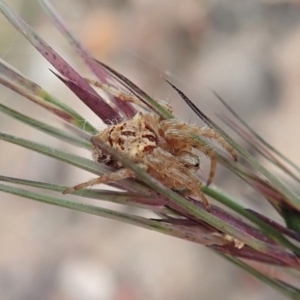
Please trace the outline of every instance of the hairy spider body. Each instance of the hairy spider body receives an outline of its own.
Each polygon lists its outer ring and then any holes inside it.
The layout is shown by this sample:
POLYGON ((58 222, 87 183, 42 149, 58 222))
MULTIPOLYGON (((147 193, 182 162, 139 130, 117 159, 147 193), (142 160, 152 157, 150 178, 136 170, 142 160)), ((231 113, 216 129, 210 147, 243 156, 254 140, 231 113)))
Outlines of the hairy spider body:
MULTIPOLYGON (((205 196, 201 190, 202 181, 197 177, 197 173, 200 167, 199 151, 207 155, 211 161, 211 170, 209 175, 208 184, 212 182, 215 172, 217 163, 215 153, 212 148, 195 140, 191 135, 197 135, 203 137, 212 138, 216 140, 236 159, 236 155, 234 151, 220 135, 210 128, 200 128, 175 119, 162 120, 160 117, 153 113, 144 113, 138 112, 133 118, 115 125, 110 126, 93 137, 93 139, 98 139, 119 151, 146 170, 150 174, 166 186, 174 190, 187 192, 199 198, 204 204, 208 210, 210 206, 205 196)), ((112 182, 136 176, 131 170, 124 168, 120 162, 113 159, 109 154, 105 153, 95 145, 92 151, 93 160, 114 167, 116 171, 78 185, 65 191, 66 194, 98 184, 112 182)))

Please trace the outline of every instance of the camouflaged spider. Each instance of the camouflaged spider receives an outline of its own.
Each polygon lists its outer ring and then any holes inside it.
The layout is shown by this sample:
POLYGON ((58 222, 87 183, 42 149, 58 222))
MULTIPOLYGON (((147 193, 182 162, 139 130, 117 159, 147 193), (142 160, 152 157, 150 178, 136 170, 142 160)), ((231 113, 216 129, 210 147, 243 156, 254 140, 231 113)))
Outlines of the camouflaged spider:
MULTIPOLYGON (((91 140, 98 139, 119 151, 146 170, 151 175, 161 182, 167 187, 177 191, 187 192, 201 199, 208 211, 211 209, 207 199, 201 189, 202 181, 196 176, 200 166, 199 151, 205 154, 211 159, 211 169, 207 184, 211 183, 215 174, 217 163, 215 152, 212 148, 195 140, 191 135, 214 139, 228 151, 235 160, 237 159, 236 153, 233 149, 217 132, 210 128, 206 127, 197 127, 176 119, 169 119, 165 120, 154 113, 146 112, 138 112, 134 117, 118 124, 112 125, 95 135, 91 140)), ((109 154, 105 153, 94 145, 92 152, 93 159, 98 162, 116 168, 115 172, 105 174, 97 178, 75 186, 66 190, 64 193, 69 193, 99 184, 113 182, 128 178, 135 178, 135 173, 129 169, 124 168, 120 162, 113 159, 109 154)))

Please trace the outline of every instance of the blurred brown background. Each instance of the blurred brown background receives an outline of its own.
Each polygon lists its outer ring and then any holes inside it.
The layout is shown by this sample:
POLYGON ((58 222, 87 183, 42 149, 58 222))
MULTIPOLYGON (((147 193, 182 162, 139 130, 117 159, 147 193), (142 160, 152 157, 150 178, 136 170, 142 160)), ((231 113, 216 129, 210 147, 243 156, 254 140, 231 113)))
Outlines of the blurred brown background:
MULTIPOLYGON (((75 33, 97 58, 107 63, 128 77, 156 98, 170 101, 177 115, 187 121, 196 122, 196 118, 182 101, 163 81, 159 75, 166 74, 203 110, 210 116, 225 109, 212 95, 209 88, 216 90, 266 139, 295 162, 300 164, 298 133, 300 122, 299 114, 300 84, 300 1, 284 0, 225 0, 206 1, 194 0, 176 1, 122 0, 69 0, 61 1, 55 0, 54 4, 75 33)), ((194 299, 284 299, 272 290, 223 260, 204 247, 134 227, 95 217, 37 203, 0 193, 0 300, 31 299, 61 300, 194 299)), ((39 53, 0 15, 0 56, 49 91, 79 110, 100 129, 104 126, 48 70, 49 66, 39 53)), ((0 169, 4 175, 71 185, 89 179, 91 175, 27 150, 0 141, 1 152, 0 169)), ((37 2, 32 0, 9 0, 9 4, 55 49, 84 75, 91 77, 86 68, 52 24, 37 2)), ((79 151, 65 144, 1 115, 0 120, 1 131, 43 142, 67 151, 79 151)), ((46 112, 1 86, 1 102, 44 121, 56 124, 57 120, 46 112)), ((244 186, 237 187, 231 179, 224 179, 225 170, 218 171, 218 183, 231 194, 242 200, 248 198, 247 206, 256 207, 271 213, 269 206, 251 190, 244 186)), ((90 156, 88 152, 80 151, 82 155, 90 156)), ((269 272, 276 272, 270 267, 269 272)))

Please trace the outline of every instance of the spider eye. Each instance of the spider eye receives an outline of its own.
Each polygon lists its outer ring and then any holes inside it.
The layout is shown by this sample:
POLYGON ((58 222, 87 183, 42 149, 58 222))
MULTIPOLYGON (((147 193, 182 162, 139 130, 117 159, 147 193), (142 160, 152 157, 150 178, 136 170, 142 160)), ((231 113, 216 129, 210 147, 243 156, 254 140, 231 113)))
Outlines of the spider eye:
POLYGON ((135 132, 126 130, 124 131, 123 132, 122 130, 121 135, 126 136, 135 136, 135 132))
POLYGON ((153 135, 148 134, 144 135, 142 137, 147 139, 151 142, 157 142, 157 138, 153 135))

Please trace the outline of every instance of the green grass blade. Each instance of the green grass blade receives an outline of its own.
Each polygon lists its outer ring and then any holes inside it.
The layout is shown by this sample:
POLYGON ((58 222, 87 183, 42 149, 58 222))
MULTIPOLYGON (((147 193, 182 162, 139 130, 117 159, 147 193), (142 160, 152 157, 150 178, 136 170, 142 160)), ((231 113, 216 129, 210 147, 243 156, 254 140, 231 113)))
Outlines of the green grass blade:
POLYGON ((37 201, 58 206, 72 209, 77 211, 84 212, 104 217, 111 219, 146 228, 152 227, 155 228, 164 228, 164 224, 149 220, 145 218, 131 215, 102 208, 96 206, 83 204, 70 201, 60 198, 42 194, 37 193, 14 187, 0 184, 0 190, 8 193, 31 199, 37 201))
MULTIPOLYGON (((89 159, 55 149, 41 144, 18 137, 3 133, 0 132, 0 139, 23 147, 37 152, 67 163, 77 167, 95 174, 100 175, 112 171, 112 169, 106 166, 93 161, 89 159)), ((151 193, 150 189, 133 180, 127 180, 122 182, 122 185, 124 182, 124 186, 129 188, 130 190, 134 190, 139 193, 143 193, 147 194, 151 193)))
MULTIPOLYGON (((294 193, 293 191, 274 175, 270 172, 257 161, 249 152, 244 149, 239 145, 226 133, 218 126, 214 123, 212 125, 221 135, 239 154, 257 170, 267 178, 282 194, 286 196, 286 201, 287 201, 292 205, 299 210, 300 210, 300 200, 299 196, 294 193)), ((197 139, 196 136, 195 139, 197 139)))
POLYGON ((7 115, 28 125, 32 127, 59 139, 77 146, 88 149, 91 149, 92 146, 89 140, 84 140, 69 133, 67 131, 56 128, 45 123, 29 117, 14 110, 0 103, 0 111, 7 115))
POLYGON ((212 91, 217 98, 230 112, 239 122, 253 134, 253 136, 265 146, 276 154, 282 159, 299 172, 300 172, 300 168, 296 165, 290 160, 280 152, 277 150, 265 140, 254 130, 229 106, 225 100, 216 93, 213 91, 212 91))
MULTIPOLYGON (((10 88, 14 86, 16 88, 12 89, 17 92, 20 91, 24 91, 21 95, 25 96, 24 93, 26 93, 28 99, 33 101, 37 104, 54 113, 60 111, 64 112, 70 122, 79 128, 88 132, 92 134, 96 134, 97 130, 79 114, 74 110, 63 102, 58 99, 45 90, 35 83, 31 81, 26 77, 22 74, 17 71, 11 66, 2 60, 0 58, 0 75, 3 81, 4 86, 6 81, 10 82, 10 88), (53 108, 57 108, 60 110, 53 110, 53 108)), ((59 114, 56 115, 60 116, 59 114)))
POLYGON ((40 202, 70 209, 77 211, 99 216, 144 228, 146 229, 155 231, 172 236, 205 245, 216 244, 222 245, 224 243, 223 239, 207 234, 200 226, 198 230, 194 228, 188 232, 188 228, 182 228, 184 227, 165 223, 160 220, 155 220, 111 210, 96 206, 83 204, 65 200, 65 199, 37 193, 14 187, 0 184, 0 191, 16 195, 40 202))
MULTIPOLYGON (((224 131, 217 125, 214 122, 210 121, 212 126, 219 132, 222 136, 242 157, 254 167, 270 181, 282 194, 286 196, 288 202, 300 211, 300 197, 293 192, 293 191, 274 175, 270 172, 255 159, 249 152, 244 149, 239 145, 224 131)), ((219 98, 220 98, 216 93, 215 95, 219 98)))
POLYGON ((282 212, 282 214, 284 218, 288 228, 289 228, 299 233, 300 233, 300 213, 296 211, 293 211, 289 209, 284 209, 283 207, 282 212))
POLYGON ((260 228, 266 235, 271 237, 283 246, 284 246, 291 250, 300 255, 300 249, 286 238, 278 231, 268 224, 249 212, 240 205, 229 197, 223 191, 221 192, 216 189, 214 189, 204 186, 202 189, 204 193, 230 208, 246 218, 252 222, 260 228))
POLYGON ((92 125, 83 117, 67 105, 62 102, 52 95, 46 91, 42 89, 41 88, 39 95, 44 100, 54 104, 58 107, 62 109, 73 117, 74 121, 73 122, 74 125, 80 129, 94 135, 94 134, 98 133, 98 130, 92 125))
MULTIPOLYGON (((77 191, 72 195, 92 199, 101 200, 124 205, 129 205, 137 207, 142 208, 153 210, 161 210, 161 206, 159 201, 155 201, 152 196, 146 196, 143 194, 130 193, 114 191, 109 190, 89 189, 84 189, 86 190, 77 191)), ((69 187, 60 185, 34 181, 0 175, 0 181, 7 182, 20 185, 53 191, 62 193, 64 191, 69 187)))
POLYGON ((283 171, 300 184, 300 178, 296 175, 276 157, 274 153, 272 153, 270 149, 268 149, 263 145, 253 136, 248 133, 250 132, 245 131, 242 127, 227 117, 223 115, 218 115, 218 117, 226 124, 254 149, 257 153, 261 155, 277 167, 283 171))

